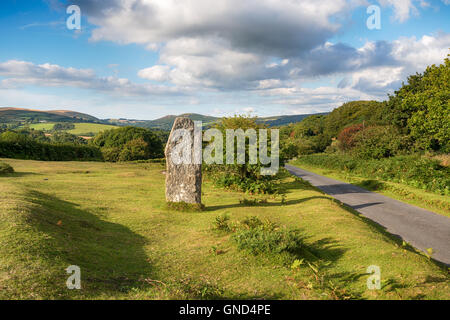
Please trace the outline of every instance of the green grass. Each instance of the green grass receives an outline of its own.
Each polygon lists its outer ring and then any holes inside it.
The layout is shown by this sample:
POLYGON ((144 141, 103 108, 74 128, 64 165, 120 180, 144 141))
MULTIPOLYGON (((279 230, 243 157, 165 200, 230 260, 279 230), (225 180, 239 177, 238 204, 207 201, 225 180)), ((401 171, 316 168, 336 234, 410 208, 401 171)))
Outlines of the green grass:
POLYGON ((31 129, 44 131, 48 131, 52 130, 55 123, 34 123, 36 124, 31 124, 23 126, 21 127, 28 127, 31 129))
POLYGON ((85 134, 92 133, 96 134, 102 131, 118 128, 117 126, 101 124, 89 123, 75 123, 75 129, 69 130, 67 131, 70 133, 76 135, 81 135, 85 134))
MULTIPOLYGON (((75 129, 69 130, 66 131, 68 132, 75 135, 83 135, 92 133, 96 134, 102 131, 108 130, 111 129, 118 128, 117 126, 111 125, 91 123, 74 123, 75 127, 75 129)), ((55 123, 36 123, 38 124, 33 124, 27 125, 31 128, 37 130, 43 130, 48 131, 52 130, 55 123)))
POLYGON ((211 182, 205 180, 203 188, 203 199, 206 209, 200 212, 181 212, 167 208, 164 196, 164 168, 160 164, 140 163, 49 162, 1 159, 14 167, 15 173, 0 178, 0 299, 214 299, 218 298, 279 299, 341 299, 350 298, 373 299, 450 299, 449 270, 401 243, 374 224, 341 205, 301 180, 286 177, 283 184, 286 191, 285 198, 269 198, 265 201, 245 202, 241 193, 215 188, 211 182), (231 233, 214 230, 216 218, 227 214, 231 221, 241 221, 250 216, 256 216, 262 221, 270 220, 282 228, 300 230, 304 247, 310 254, 305 256, 305 263, 298 262, 292 268, 280 263, 270 255, 261 254, 255 255, 238 248, 231 233), (67 290, 65 284, 68 276, 64 270, 70 265, 81 266, 82 290, 67 290), (368 290, 366 268, 377 264, 381 269, 382 290, 368 290))
POLYGON ((426 209, 445 216, 450 217, 450 201, 448 196, 437 194, 421 189, 406 185, 402 183, 387 181, 377 178, 370 178, 359 176, 355 173, 347 171, 321 168, 304 162, 300 159, 291 162, 290 164, 318 174, 356 185, 371 191, 376 192, 401 201, 426 209))

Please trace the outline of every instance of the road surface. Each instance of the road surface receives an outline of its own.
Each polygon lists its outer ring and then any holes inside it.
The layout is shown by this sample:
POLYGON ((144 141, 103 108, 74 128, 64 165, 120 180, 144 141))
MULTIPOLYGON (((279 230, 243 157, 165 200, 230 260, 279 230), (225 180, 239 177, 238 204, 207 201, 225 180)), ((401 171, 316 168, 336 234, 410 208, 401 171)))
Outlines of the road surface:
POLYGON ((286 169, 292 174, 297 176, 309 182, 314 186, 357 211, 366 217, 385 227, 389 233, 397 235, 416 248, 426 252, 428 248, 433 248, 432 258, 445 264, 450 266, 450 218, 395 200, 377 193, 371 192, 356 186, 315 174, 291 165, 286 165, 286 169))

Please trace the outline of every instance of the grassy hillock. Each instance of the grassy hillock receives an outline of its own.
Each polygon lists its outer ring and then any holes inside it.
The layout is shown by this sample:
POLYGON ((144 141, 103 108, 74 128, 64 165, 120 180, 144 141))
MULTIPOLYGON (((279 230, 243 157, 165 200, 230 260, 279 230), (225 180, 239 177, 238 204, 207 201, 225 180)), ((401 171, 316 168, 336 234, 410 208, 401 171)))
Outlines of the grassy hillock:
POLYGON ((219 190, 208 180, 204 181, 202 198, 207 210, 200 212, 179 212, 166 208, 164 193, 164 166, 151 163, 43 162, 5 159, 17 172, 0 178, 0 299, 118 299, 212 299, 216 298, 281 299, 423 299, 450 299, 450 290, 448 270, 390 236, 378 226, 338 203, 301 180, 286 175, 280 182, 286 193, 283 197, 252 197, 239 192, 219 190), (67 290, 66 285, 68 275, 65 270, 70 264, 81 267, 81 290, 67 290), (381 270, 381 290, 367 290, 367 268, 377 264, 381 270), (281 260, 267 247, 286 253, 281 260), (257 242, 250 239, 259 232, 263 234, 257 242), (230 229, 219 227, 228 224, 230 229), (259 230, 259 221, 264 224, 259 230))

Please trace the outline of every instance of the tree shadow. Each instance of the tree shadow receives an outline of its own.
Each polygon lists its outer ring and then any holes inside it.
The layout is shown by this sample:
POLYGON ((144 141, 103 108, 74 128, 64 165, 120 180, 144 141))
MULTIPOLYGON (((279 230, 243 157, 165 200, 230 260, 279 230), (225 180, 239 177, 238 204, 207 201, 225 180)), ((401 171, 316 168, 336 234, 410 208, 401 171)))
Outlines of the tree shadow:
POLYGON ((266 202, 258 203, 258 202, 250 204, 241 203, 237 203, 225 205, 210 206, 206 206, 205 211, 215 211, 223 209, 237 208, 256 207, 277 207, 294 205, 302 203, 308 201, 318 199, 327 199, 329 200, 331 198, 324 196, 311 196, 313 197, 308 197, 299 199, 284 201, 270 202, 264 203, 266 202))
MULTIPOLYGON (((330 197, 324 196, 313 196, 304 198, 291 200, 285 200, 281 199, 280 201, 272 202, 264 202, 244 203, 236 203, 225 205, 210 206, 206 206, 205 211, 215 211, 223 209, 238 208, 255 207, 272 207, 287 206, 299 204, 308 201, 318 199, 330 199, 330 197)), ((307 182, 297 177, 293 177, 294 181, 284 182, 281 184, 281 188, 279 194, 282 196, 291 192, 294 190, 316 190, 313 186, 307 182)))
POLYGON ((355 193, 373 193, 370 191, 350 184, 344 183, 339 184, 323 185, 317 186, 317 188, 321 190, 327 194, 332 195, 346 194, 355 193))
POLYGON ((135 288, 151 287, 153 285, 144 280, 149 279, 154 279, 155 273, 144 250, 147 240, 123 225, 102 220, 98 216, 80 208, 78 204, 62 200, 56 197, 36 191, 29 191, 26 196, 33 204, 32 213, 26 217, 26 222, 41 235, 46 235, 40 239, 39 252, 33 252, 51 268, 52 279, 48 279, 48 286, 57 287, 58 296, 49 298, 76 298, 78 293, 85 297, 93 297, 99 294, 112 296, 127 292, 135 288), (69 276, 64 269, 71 265, 80 266, 81 271, 82 291, 66 289, 66 281, 69 276))
POLYGON ((12 173, 5 173, 0 175, 0 177, 22 177, 31 176, 35 176, 44 175, 40 173, 30 172, 14 172, 12 173))
MULTIPOLYGON (((391 242, 395 245, 415 254, 424 256, 424 253, 404 242, 402 237, 400 235, 391 233, 387 231, 387 228, 376 222, 370 219, 365 217, 355 209, 381 204, 377 202, 358 205, 354 206, 350 206, 332 197, 325 197, 334 202, 343 209, 357 217, 373 230, 382 234, 386 240, 391 242)), ((349 184, 341 183, 343 184, 336 184, 329 186, 313 186, 307 181, 303 180, 303 182, 309 185, 313 189, 325 195, 330 195, 346 193, 371 193, 371 191, 349 184)), ((443 262, 435 260, 433 257, 429 257, 430 261, 442 269, 447 270, 449 266, 443 262)), ((304 175, 295 172, 290 174, 300 177, 304 175)), ((373 184, 372 180, 367 180, 366 184, 373 184)))

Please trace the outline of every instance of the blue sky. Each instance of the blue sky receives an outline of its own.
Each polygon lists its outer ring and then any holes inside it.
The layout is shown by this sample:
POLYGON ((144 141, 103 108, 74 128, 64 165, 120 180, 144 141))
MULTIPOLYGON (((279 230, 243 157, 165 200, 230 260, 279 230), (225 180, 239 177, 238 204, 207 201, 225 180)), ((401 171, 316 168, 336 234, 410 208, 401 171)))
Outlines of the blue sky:
POLYGON ((236 0, 218 1, 213 8, 208 1, 143 0, 109 1, 88 0, 68 1, 46 0, 1 0, 0 5, 0 106, 40 109, 68 109, 88 113, 101 118, 125 118, 154 119, 165 115, 192 112, 218 116, 239 113, 249 113, 260 116, 322 112, 331 110, 344 102, 359 99, 383 99, 400 85, 409 74, 422 71, 428 64, 440 64, 450 51, 450 1, 446 0, 386 0, 378 1, 340 0, 316 2, 311 0, 297 1, 249 0, 244 3, 236 0), (78 5, 81 11, 81 31, 66 28, 66 7, 72 4, 78 5), (376 5, 380 7, 381 30, 369 30, 366 25, 368 5, 376 5))

